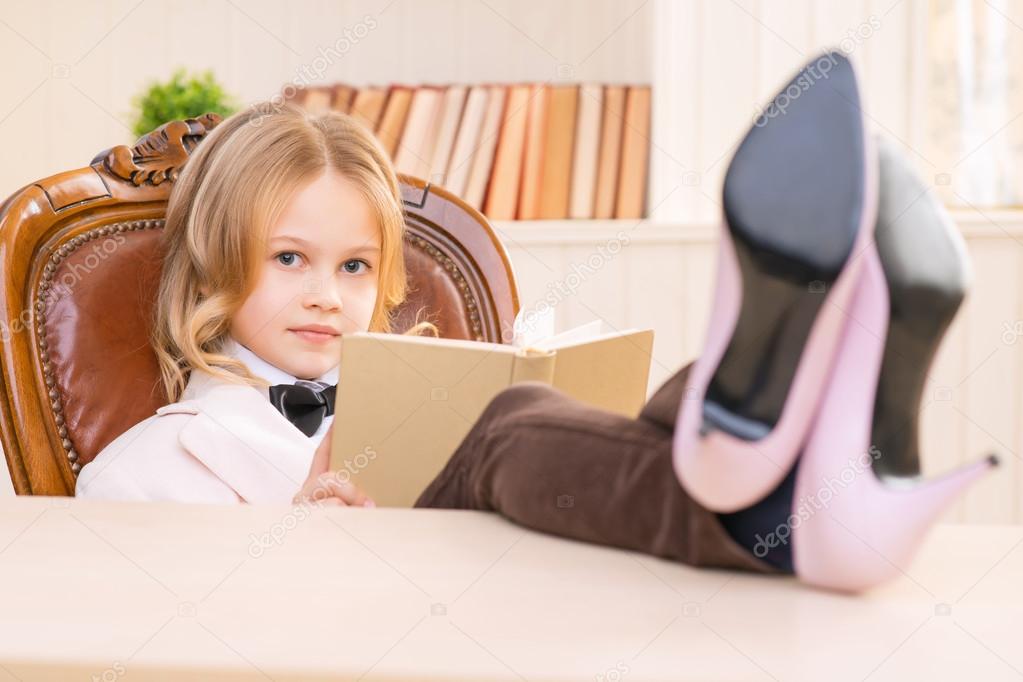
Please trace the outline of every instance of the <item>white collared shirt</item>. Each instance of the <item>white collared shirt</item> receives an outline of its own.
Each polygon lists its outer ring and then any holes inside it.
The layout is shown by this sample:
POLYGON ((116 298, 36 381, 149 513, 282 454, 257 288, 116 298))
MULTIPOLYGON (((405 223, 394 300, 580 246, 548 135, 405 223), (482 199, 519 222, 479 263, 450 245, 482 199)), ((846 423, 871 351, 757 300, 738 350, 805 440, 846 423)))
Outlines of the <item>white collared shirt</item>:
MULTIPOLYGON (((224 353, 241 361, 246 365, 252 374, 267 381, 272 385, 281 384, 295 384, 300 379, 269 363, 232 337, 228 337, 228 341, 224 348, 224 353)), ((333 385, 338 383, 340 363, 312 381, 333 385)), ((319 445, 334 417, 330 415, 324 418, 318 429, 310 438, 315 447, 319 445)), ((269 402, 268 392, 266 396, 269 402)))

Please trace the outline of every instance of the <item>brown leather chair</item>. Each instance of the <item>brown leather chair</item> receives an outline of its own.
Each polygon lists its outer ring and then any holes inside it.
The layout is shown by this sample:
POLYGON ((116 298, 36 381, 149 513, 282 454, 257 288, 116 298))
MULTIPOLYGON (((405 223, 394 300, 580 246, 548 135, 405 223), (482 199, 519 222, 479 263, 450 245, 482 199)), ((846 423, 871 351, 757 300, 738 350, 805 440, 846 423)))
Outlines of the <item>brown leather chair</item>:
MULTIPOLYGON (((0 297, 0 439, 17 494, 73 495, 76 473, 114 438, 164 405, 155 356, 147 341, 161 264, 163 218, 171 186, 192 150, 221 119, 209 113, 199 118, 171 122, 140 139, 133 147, 122 145, 103 151, 85 168, 61 173, 22 188, 0 207, 0 270, 3 282, 0 297)), ((406 256, 411 294, 395 315, 395 332, 407 329, 419 313, 437 326, 442 337, 501 342, 519 308, 516 285, 506 252, 483 216, 446 191, 413 178, 401 178, 407 218, 406 256)))

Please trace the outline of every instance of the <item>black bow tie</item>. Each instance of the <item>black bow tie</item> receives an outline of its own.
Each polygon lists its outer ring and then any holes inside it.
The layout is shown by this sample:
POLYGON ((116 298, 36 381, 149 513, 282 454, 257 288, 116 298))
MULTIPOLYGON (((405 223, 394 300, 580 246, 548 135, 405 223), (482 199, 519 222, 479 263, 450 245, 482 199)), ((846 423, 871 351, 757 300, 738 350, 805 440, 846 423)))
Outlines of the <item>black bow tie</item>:
POLYGON ((269 387, 270 404, 309 438, 317 431, 325 417, 333 414, 336 390, 336 386, 328 386, 319 391, 306 385, 298 384, 277 384, 269 387))

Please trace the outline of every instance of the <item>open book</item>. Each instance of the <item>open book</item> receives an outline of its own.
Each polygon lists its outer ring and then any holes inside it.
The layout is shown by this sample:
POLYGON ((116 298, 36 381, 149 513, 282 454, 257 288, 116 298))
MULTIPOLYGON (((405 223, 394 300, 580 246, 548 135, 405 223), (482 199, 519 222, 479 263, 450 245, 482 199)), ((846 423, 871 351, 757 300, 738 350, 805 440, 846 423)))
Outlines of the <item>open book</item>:
POLYGON ((654 331, 650 330, 601 333, 598 324, 591 324, 542 340, 521 341, 508 345, 390 334, 358 333, 344 336, 331 451, 331 470, 345 472, 380 506, 411 507, 428 484, 436 477, 495 394, 513 384, 525 381, 541 381, 596 407, 635 417, 645 402, 654 331))

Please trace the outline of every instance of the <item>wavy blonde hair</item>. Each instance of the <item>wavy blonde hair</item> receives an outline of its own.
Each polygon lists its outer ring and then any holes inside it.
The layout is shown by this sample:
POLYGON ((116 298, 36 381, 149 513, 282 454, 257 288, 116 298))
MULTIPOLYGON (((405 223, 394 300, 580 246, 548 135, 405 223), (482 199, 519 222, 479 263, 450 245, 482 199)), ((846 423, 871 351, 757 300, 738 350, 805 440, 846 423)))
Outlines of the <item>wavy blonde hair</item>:
POLYGON ((202 371, 230 381, 259 386, 265 383, 251 374, 244 363, 222 353, 233 316, 254 288, 271 227, 296 189, 328 169, 336 171, 355 184, 373 210, 381 232, 378 292, 370 324, 371 331, 390 331, 390 311, 405 299, 407 283, 403 254, 404 216, 397 177, 386 152, 371 132, 353 118, 336 112, 313 116, 292 105, 265 102, 251 106, 221 122, 198 144, 177 180, 169 198, 163 237, 165 253, 151 341, 157 355, 164 390, 171 403, 179 400, 192 370, 202 371))

